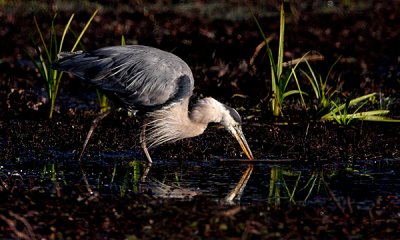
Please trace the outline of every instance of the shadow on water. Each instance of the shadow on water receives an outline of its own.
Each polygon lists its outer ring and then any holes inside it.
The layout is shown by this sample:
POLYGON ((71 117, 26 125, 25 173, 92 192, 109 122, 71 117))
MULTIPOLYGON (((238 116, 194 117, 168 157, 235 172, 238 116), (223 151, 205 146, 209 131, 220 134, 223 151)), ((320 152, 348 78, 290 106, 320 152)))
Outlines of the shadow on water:
MULTIPOLYGON (((337 208, 344 212, 350 207, 368 208, 382 198, 390 198, 399 200, 400 178, 400 163, 392 159, 381 160, 366 160, 355 163, 328 163, 312 168, 298 163, 282 164, 270 164, 263 162, 254 164, 250 178, 244 188, 238 203, 245 204, 264 202, 274 205, 289 204, 297 204, 310 206, 323 204, 337 208)), ((165 160, 157 160, 152 166, 145 182, 139 181, 146 166, 143 162, 131 158, 134 153, 130 152, 117 152, 88 157, 84 161, 84 165, 89 181, 93 188, 101 194, 116 196, 128 196, 132 194, 148 194, 156 197, 167 198, 189 199, 198 195, 217 201, 223 201, 238 183, 245 171, 249 169, 248 164, 232 163, 217 160, 205 162, 189 161, 180 162, 165 160)), ((64 187, 78 184, 84 186, 78 164, 74 159, 74 155, 61 152, 54 152, 56 160, 44 162, 20 159, 21 164, 1 165, 0 187, 5 188, 11 191, 15 188, 32 189, 39 189, 56 194, 64 187)))

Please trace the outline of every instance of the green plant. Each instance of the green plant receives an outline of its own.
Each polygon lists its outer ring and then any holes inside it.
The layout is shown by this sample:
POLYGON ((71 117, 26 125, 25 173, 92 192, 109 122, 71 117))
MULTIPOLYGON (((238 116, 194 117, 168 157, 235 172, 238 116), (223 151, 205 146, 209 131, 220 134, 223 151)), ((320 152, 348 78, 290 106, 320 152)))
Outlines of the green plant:
POLYGON ((271 169, 269 187, 269 193, 268 204, 279 205, 281 201, 286 199, 288 203, 295 204, 303 204, 307 202, 313 194, 321 194, 322 181, 324 176, 331 176, 336 174, 336 171, 329 171, 327 172, 321 169, 319 170, 315 170, 309 173, 305 173, 305 174, 301 171, 288 170, 280 166, 272 166, 271 169))
POLYGON ((316 112, 316 116, 323 120, 335 121, 337 123, 341 125, 348 125, 357 120, 374 121, 398 122, 400 121, 382 116, 389 113, 389 110, 382 109, 382 103, 380 106, 382 110, 377 110, 361 111, 362 108, 369 102, 375 103, 375 93, 368 94, 354 99, 348 98, 343 104, 337 96, 335 95, 341 92, 328 86, 328 80, 335 65, 340 61, 340 56, 331 66, 324 80, 321 75, 315 72, 306 58, 300 61, 306 63, 308 71, 300 70, 303 75, 310 82, 317 104, 314 105, 316 112))
MULTIPOLYGON (((283 62, 284 44, 285 17, 284 5, 282 1, 280 9, 280 31, 278 47, 278 52, 277 61, 275 62, 273 54, 271 49, 269 45, 270 38, 267 38, 261 27, 261 26, 254 14, 250 9, 254 20, 261 34, 264 41, 261 46, 265 45, 267 52, 271 70, 271 83, 272 97, 270 100, 273 116, 283 116, 282 110, 283 104, 284 99, 290 95, 299 94, 302 101, 304 107, 305 105, 303 97, 304 92, 302 92, 296 75, 295 76, 295 71, 299 63, 302 62, 297 59, 292 61, 292 62, 297 64, 289 70, 283 73, 283 67, 291 66, 291 63, 287 63, 283 62), (297 89, 293 90, 287 90, 288 83, 292 77, 294 77, 297 85, 297 89)), ((255 51, 258 53, 258 50, 255 51)))
POLYGON ((109 108, 109 102, 105 94, 102 93, 98 90, 96 90, 97 97, 100 109, 101 114, 102 113, 107 112, 107 111, 109 108))
POLYGON ((331 101, 332 108, 331 108, 330 112, 321 117, 321 120, 325 120, 334 121, 341 125, 348 125, 356 120, 368 121, 391 122, 400 122, 400 120, 390 118, 385 116, 391 111, 387 110, 372 110, 360 112, 360 111, 369 101, 374 100, 376 93, 372 93, 353 99, 349 99, 344 103, 337 102, 331 101), (352 106, 356 110, 351 111, 352 106))
POLYGON ((321 77, 323 76, 314 71, 309 62, 305 57, 304 61, 307 66, 309 72, 300 69, 301 72, 310 83, 317 103, 313 105, 316 111, 316 117, 320 116, 327 112, 329 112, 331 107, 331 101, 332 99, 338 91, 333 89, 332 87, 328 87, 327 83, 333 69, 335 65, 340 61, 340 56, 331 66, 325 78, 321 77))
MULTIPOLYGON (((118 169, 120 166, 120 164, 115 163, 112 171, 111 178, 109 185, 111 186, 114 185, 118 186, 119 190, 119 196, 124 197, 130 190, 137 194, 140 190, 139 184, 140 185, 142 175, 144 170, 142 162, 137 160, 133 160, 129 161, 127 165, 123 165, 123 169, 118 169), (120 174, 124 171, 124 174, 120 174)), ((105 186, 100 182, 105 182, 101 179, 97 187, 99 189, 105 186)))
MULTIPOLYGON (((31 57, 33 62, 35 66, 39 71, 42 78, 44 78, 47 84, 49 98, 50 100, 50 109, 49 118, 51 119, 53 115, 54 107, 57 94, 60 82, 62 76, 62 72, 59 72, 51 67, 53 62, 57 60, 58 54, 62 51, 65 38, 75 14, 72 14, 64 28, 63 33, 59 41, 55 25, 56 15, 53 17, 50 28, 50 36, 49 41, 50 42, 46 43, 44 35, 38 24, 36 17, 34 16, 33 20, 40 39, 40 43, 34 43, 36 52, 39 58, 39 63, 31 57)), ((82 37, 85 32, 94 18, 98 11, 97 9, 92 15, 77 38, 71 50, 72 53, 79 44, 82 37)))
POLYGON ((132 187, 133 192, 137 193, 138 191, 139 193, 139 183, 141 176, 141 171, 142 169, 141 162, 136 160, 132 160, 134 161, 130 161, 128 165, 124 176, 123 177, 122 182, 119 188, 119 192, 121 197, 127 196, 126 195, 126 194, 130 189, 132 187))
POLYGON ((43 167, 43 169, 40 174, 40 178, 43 180, 50 180, 53 184, 53 189, 54 193, 59 193, 61 186, 65 186, 68 184, 64 174, 64 172, 57 163, 46 163, 43 167))
POLYGON ((281 79, 283 59, 284 41, 285 15, 283 4, 282 2, 280 12, 280 31, 278 51, 278 55, 277 62, 275 62, 273 54, 271 49, 269 45, 269 42, 266 36, 253 12, 252 13, 255 22, 258 27, 263 39, 264 39, 265 44, 271 69, 271 83, 272 91, 271 108, 274 116, 279 116, 281 113, 281 104, 283 100, 284 96, 282 92, 287 85, 289 78, 281 79))
POLYGON ((308 180, 304 187, 298 190, 298 192, 300 192, 308 189, 307 194, 303 201, 304 202, 306 202, 309 198, 315 187, 317 187, 317 192, 321 191, 320 190, 322 178, 324 173, 322 172, 324 171, 313 171, 312 175, 311 176, 308 180), (317 182, 318 179, 318 184, 317 182))
POLYGON ((280 205, 282 198, 288 198, 289 202, 294 204, 296 203, 294 197, 295 193, 299 190, 297 190, 300 180, 301 176, 301 171, 297 171, 287 170, 279 166, 272 166, 270 174, 271 175, 269 185, 268 204, 280 205), (295 185, 294 185, 291 190, 285 178, 292 178, 296 177, 295 185))

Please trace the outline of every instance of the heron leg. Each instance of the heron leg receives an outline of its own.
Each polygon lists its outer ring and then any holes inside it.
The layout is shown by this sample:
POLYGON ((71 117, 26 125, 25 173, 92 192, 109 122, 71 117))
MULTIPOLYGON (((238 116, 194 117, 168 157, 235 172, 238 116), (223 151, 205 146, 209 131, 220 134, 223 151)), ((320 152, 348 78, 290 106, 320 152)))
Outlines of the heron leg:
POLYGON ((140 134, 140 138, 141 146, 146 156, 148 162, 151 166, 152 160, 147 147, 146 140, 145 132, 146 132, 147 121, 144 121, 140 134))
POLYGON ((143 183, 144 182, 152 165, 152 160, 147 147, 146 140, 145 132, 146 132, 147 121, 145 120, 141 129, 140 136, 140 138, 141 146, 146 156, 147 160, 147 164, 142 176, 140 179, 143 183))
POLYGON ((152 164, 151 162, 147 162, 146 167, 144 170, 144 171, 141 177, 140 176, 140 181, 143 182, 145 182, 148 174, 151 168, 152 164))
POLYGON ((106 110, 106 111, 97 116, 93 121, 88 133, 84 142, 81 152, 80 152, 78 160, 81 161, 83 154, 90 139, 93 133, 95 128, 97 127, 98 123, 110 113, 110 110, 106 110))
POLYGON ((84 169, 83 169, 81 160, 85 149, 91 136, 92 135, 95 128, 97 127, 98 123, 110 113, 110 112, 109 108, 108 110, 102 113, 94 119, 85 140, 81 151, 78 158, 79 164, 83 179, 85 183, 87 189, 90 195, 93 195, 94 192, 92 190, 87 179, 84 169))

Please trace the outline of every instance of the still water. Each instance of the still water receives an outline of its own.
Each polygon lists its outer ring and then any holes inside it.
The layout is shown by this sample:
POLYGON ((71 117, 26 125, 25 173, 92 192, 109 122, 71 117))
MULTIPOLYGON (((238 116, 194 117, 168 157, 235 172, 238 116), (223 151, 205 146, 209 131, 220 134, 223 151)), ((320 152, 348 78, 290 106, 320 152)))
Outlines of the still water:
MULTIPOLYGON (((235 203, 248 204, 264 202, 276 205, 285 204, 298 204, 311 206, 315 205, 328 204, 339 206, 348 204, 361 209, 370 207, 382 199, 393 199, 400 207, 400 159, 378 159, 344 163, 324 162, 311 164, 306 162, 287 161, 271 163, 266 159, 251 165, 252 172, 242 190, 242 194, 235 199, 235 203)), ((184 200, 199 195, 217 201, 223 201, 239 182, 243 174, 250 165, 227 159, 221 160, 217 159, 204 162, 187 160, 182 162, 158 159, 152 165, 145 179, 141 179, 146 168, 145 162, 132 158, 136 153, 128 151, 124 152, 103 153, 95 156, 87 155, 83 162, 83 167, 87 175, 88 180, 93 189, 101 194, 109 194, 117 196, 126 196, 130 194, 149 194, 162 198, 179 198, 184 200)), ((28 189, 41 189, 50 193, 56 188, 79 184, 84 188, 84 184, 79 166, 72 153, 54 152, 55 159, 41 160, 30 157, 22 158, 15 162, 1 165, 0 170, 2 184, 10 187, 28 189)))

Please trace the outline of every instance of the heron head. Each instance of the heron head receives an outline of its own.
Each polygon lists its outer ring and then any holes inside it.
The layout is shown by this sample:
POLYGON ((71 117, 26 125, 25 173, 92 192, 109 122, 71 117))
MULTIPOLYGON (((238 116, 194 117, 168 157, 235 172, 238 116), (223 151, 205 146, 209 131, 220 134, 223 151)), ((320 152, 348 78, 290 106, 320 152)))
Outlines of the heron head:
MULTIPOLYGON (((221 124, 239 143, 246 155, 249 159, 253 160, 254 158, 244 135, 241 126, 242 122, 240 116, 236 110, 210 97, 200 99, 192 109, 190 117, 193 121, 207 125, 208 123, 213 122, 221 124)), ((203 129, 201 133, 205 130, 203 129)))
POLYGON ((224 105, 224 107, 226 110, 222 117, 221 122, 220 122, 225 128, 238 142, 246 155, 249 159, 253 160, 254 158, 251 151, 249 146, 243 133, 241 125, 242 125, 242 121, 240 116, 236 110, 228 106, 224 105))

